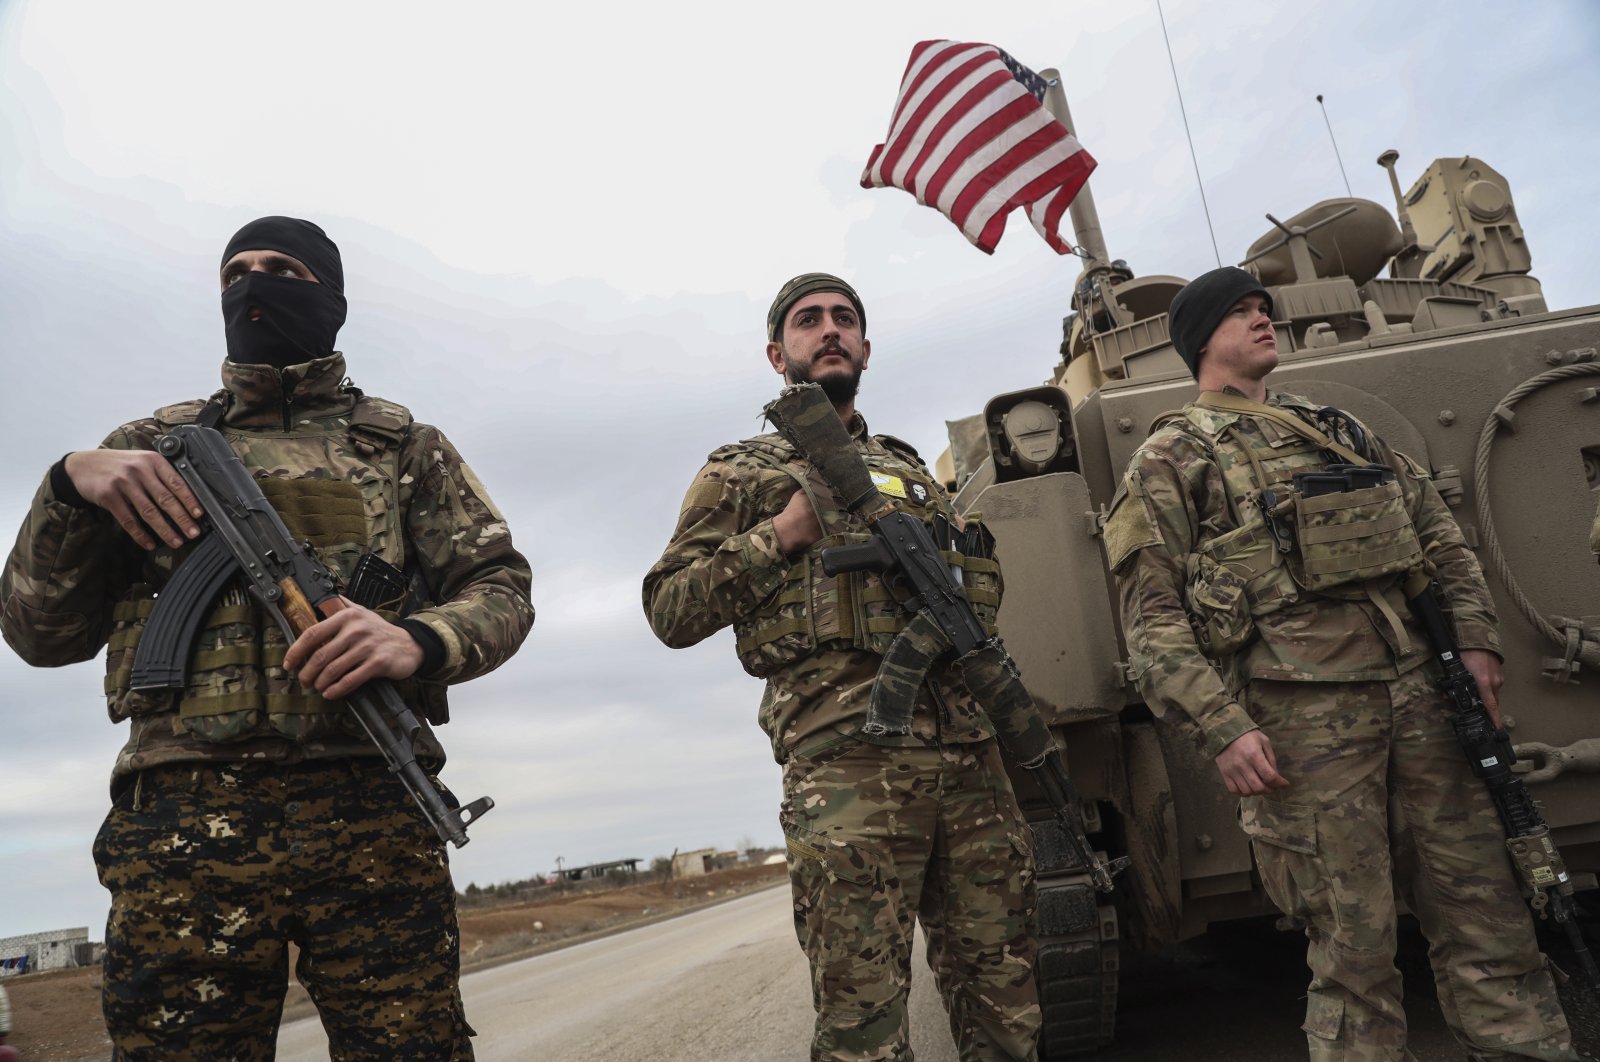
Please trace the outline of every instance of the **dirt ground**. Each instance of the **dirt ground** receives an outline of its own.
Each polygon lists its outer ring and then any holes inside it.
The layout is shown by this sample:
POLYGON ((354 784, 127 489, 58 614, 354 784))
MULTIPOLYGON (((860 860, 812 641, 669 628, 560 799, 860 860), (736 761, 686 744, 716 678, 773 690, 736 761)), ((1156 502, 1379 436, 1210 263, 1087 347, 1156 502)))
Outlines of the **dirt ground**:
MULTIPOLYGON (((691 910, 774 884, 783 878, 786 869, 780 864, 717 871, 703 878, 645 883, 600 891, 574 891, 533 902, 463 908, 459 915, 463 967, 467 969, 513 960, 691 910)), ((101 973, 98 967, 33 974, 4 980, 13 1008, 13 1033, 8 1043, 17 1048, 22 1062, 86 1062, 105 1059, 111 1053, 100 1012, 101 973)), ((313 1006, 300 986, 292 982, 285 1009, 285 1021, 310 1014, 313 1006)))

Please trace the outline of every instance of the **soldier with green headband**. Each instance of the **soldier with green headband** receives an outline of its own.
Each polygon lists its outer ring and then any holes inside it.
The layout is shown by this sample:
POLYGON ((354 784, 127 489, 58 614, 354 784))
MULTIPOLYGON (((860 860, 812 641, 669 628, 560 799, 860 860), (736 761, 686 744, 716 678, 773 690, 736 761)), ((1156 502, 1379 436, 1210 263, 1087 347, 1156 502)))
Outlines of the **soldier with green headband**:
MULTIPOLYGON (((797 936, 810 961, 816 1019, 812 1059, 864 1060, 909 1058, 907 1008, 914 926, 923 924, 932 967, 962 1059, 1033 1059, 1040 1017, 1033 975, 1034 887, 1030 836, 1002 765, 992 724, 960 680, 941 669, 917 692, 910 734, 865 736, 861 730, 884 653, 908 620, 876 573, 825 574, 818 558, 829 547, 866 541, 870 531, 781 435, 766 434, 715 450, 688 489, 670 545, 643 581, 644 608, 654 633, 672 648, 690 646, 731 625, 741 665, 768 683, 758 716, 783 771, 782 827, 786 837, 797 936)), ((863 303, 849 283, 825 273, 796 276, 781 288, 767 315, 767 362, 789 385, 812 382, 822 387, 856 442, 881 493, 944 534, 961 525, 946 494, 910 446, 890 436, 871 434, 854 401, 871 356, 863 303)), ((999 603, 1000 579, 990 550, 987 556, 948 555, 962 568, 966 594, 991 630, 999 603)))

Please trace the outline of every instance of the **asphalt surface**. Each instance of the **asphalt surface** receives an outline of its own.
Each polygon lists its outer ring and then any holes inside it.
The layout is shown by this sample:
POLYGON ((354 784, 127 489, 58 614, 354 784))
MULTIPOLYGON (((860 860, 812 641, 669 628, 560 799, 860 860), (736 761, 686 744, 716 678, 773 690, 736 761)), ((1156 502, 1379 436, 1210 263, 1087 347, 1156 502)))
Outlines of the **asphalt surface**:
MULTIPOLYGON (((544 1059, 572 1062, 624 1058, 721 1062, 800 1062, 806 1058, 812 1016, 807 968, 793 937, 787 887, 780 886, 671 920, 464 977, 463 992, 481 1062, 544 1059)), ((1165 958, 1127 957, 1123 967, 1117 1044, 1093 1057, 1115 1062, 1273 1062, 1306 1057, 1301 1022, 1306 974, 1303 937, 1275 930, 1269 920, 1223 926, 1165 958)), ((1421 1062, 1463 1059, 1439 1014, 1421 936, 1407 925, 1401 950, 1412 1050, 1421 1062)), ((911 1002, 912 1046, 921 1062, 956 1062, 957 1056, 918 941, 911 1002)), ((277 1056, 286 1062, 321 1062, 329 1057, 320 1026, 314 1019, 283 1026, 277 1056)), ((1600 1014, 1595 994, 1573 983, 1562 992, 1581 1047, 1600 1047, 1600 1014)), ((1560 941, 1545 941, 1558 965, 1577 969, 1560 941)))

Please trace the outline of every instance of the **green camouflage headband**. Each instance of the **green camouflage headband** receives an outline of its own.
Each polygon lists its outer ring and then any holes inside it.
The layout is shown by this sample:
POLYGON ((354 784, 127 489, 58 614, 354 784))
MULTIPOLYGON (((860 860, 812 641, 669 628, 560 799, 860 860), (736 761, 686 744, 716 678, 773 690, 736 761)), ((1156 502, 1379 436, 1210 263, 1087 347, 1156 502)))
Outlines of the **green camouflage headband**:
POLYGON ((826 291, 843 293, 855 308, 864 335, 866 327, 865 315, 861 300, 852 286, 838 277, 827 273, 813 272, 794 277, 781 287, 768 312, 767 321, 769 341, 776 342, 781 337, 784 320, 794 304, 809 294, 826 291))

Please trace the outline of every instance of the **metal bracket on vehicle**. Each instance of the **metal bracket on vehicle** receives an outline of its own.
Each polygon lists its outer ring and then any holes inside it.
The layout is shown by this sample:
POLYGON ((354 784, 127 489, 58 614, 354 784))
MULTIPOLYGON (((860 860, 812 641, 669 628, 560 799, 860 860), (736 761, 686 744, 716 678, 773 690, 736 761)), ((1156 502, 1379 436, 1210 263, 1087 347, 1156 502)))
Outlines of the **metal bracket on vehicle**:
POLYGON ((1513 768, 1526 784, 1536 784, 1549 781, 1568 771, 1587 773, 1600 773, 1600 738, 1587 738, 1559 747, 1537 742, 1518 743, 1512 747, 1518 761, 1513 768))
POLYGON ((1109 515, 1109 511, 1106 505, 1102 504, 1097 511, 1089 511, 1084 514, 1087 524, 1087 530, 1090 537, 1099 537, 1103 532, 1104 526, 1109 515))
POLYGON ((1563 657, 1546 657, 1541 660, 1541 675, 1559 683, 1576 683, 1581 669, 1579 658, 1586 642, 1600 641, 1600 634, 1577 619, 1554 616, 1550 619, 1565 638, 1563 657))

